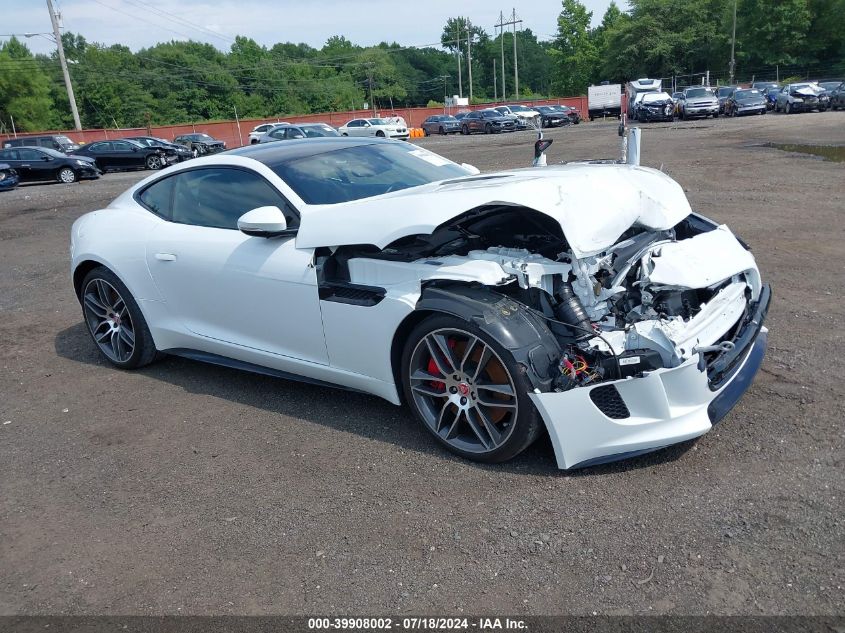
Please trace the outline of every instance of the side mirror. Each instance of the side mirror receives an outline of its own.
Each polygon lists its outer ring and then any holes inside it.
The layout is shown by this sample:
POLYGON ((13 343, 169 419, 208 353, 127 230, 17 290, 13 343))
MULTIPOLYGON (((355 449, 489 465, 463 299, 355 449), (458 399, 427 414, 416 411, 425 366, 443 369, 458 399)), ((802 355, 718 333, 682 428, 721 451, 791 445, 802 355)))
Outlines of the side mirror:
POLYGON ((477 175, 481 173, 480 170, 476 167, 470 164, 466 163, 462 163, 461 166, 465 169, 469 171, 472 175, 477 175))
POLYGON ((270 238, 279 236, 287 233, 287 222, 285 217, 281 210, 276 206, 265 206, 250 210, 241 216, 238 220, 237 225, 239 230, 249 236, 270 238))
POLYGON ((365 122, 364 125, 364 127, 371 127, 371 124, 369 122, 365 122))

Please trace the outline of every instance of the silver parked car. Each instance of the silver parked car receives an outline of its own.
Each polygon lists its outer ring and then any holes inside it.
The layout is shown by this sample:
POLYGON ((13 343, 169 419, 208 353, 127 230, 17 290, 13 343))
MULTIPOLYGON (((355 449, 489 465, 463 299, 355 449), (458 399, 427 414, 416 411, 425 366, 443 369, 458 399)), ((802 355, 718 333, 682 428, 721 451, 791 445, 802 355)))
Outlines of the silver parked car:
POLYGON ((777 94, 775 104, 775 111, 790 114, 794 112, 802 112, 816 110, 823 112, 828 109, 830 102, 830 95, 816 83, 808 82, 788 84, 777 94))
POLYGON ((336 129, 325 123, 309 123, 305 124, 288 124, 277 126, 259 138, 258 143, 265 143, 285 140, 306 138, 337 137, 342 136, 336 129))

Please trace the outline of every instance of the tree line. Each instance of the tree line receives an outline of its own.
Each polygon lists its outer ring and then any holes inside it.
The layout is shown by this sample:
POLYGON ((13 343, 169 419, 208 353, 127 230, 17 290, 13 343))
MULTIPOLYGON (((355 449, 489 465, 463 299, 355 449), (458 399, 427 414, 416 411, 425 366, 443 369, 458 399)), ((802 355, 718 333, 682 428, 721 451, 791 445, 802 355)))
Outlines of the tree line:
MULTIPOLYGON (((443 28, 440 47, 407 47, 391 42, 363 48, 340 35, 330 37, 321 48, 287 42, 267 47, 239 35, 227 52, 198 41, 171 41, 134 51, 123 45, 106 46, 88 42, 82 34, 64 33, 62 38, 84 127, 131 127, 223 119, 279 116, 361 108, 372 101, 381 109, 442 103, 445 95, 459 94, 458 66, 461 70, 461 93, 470 94, 467 41, 470 37, 473 101, 480 103, 502 97, 503 85, 508 99, 585 94, 587 86, 601 81, 622 82, 635 77, 681 77, 685 83, 700 83, 699 74, 709 69, 711 80, 727 81, 735 0, 629 0, 626 12, 612 2, 595 28, 592 15, 579 0, 563 0, 557 24, 549 25, 549 33, 537 34, 528 29, 517 30, 518 96, 513 66, 514 32, 481 27, 462 17, 449 18, 443 28)), ((781 78, 813 74, 826 78, 845 75, 845 0, 736 0, 736 70, 738 78, 769 78, 775 71, 781 78)), ((56 53, 33 55, 23 42, 13 38, 0 45, 0 131, 9 129, 12 119, 20 132, 73 127, 56 53)))

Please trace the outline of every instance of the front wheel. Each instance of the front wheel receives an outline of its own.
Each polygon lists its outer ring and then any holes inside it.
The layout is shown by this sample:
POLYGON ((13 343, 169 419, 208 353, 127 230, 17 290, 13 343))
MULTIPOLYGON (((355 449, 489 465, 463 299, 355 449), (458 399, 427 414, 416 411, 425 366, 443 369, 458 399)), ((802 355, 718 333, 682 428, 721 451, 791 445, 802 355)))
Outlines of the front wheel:
POLYGON ((97 267, 88 273, 82 283, 81 299, 83 314, 89 333, 100 351, 109 362, 122 369, 132 369, 141 367, 150 363, 155 359, 156 351, 148 326, 136 302, 127 288, 114 273, 104 267, 97 267))
POLYGON ((156 170, 161 168, 163 163, 162 162, 161 157, 155 154, 149 155, 146 160, 146 167, 151 170, 156 170))
POLYGON ((67 184, 74 183, 77 179, 76 173, 69 167, 63 167, 58 171, 57 175, 57 179, 61 182, 67 184))
POLYGON ((381 138, 383 138, 385 135, 383 131, 380 130, 376 132, 375 136, 381 138))
POLYGON ((444 135, 446 134, 445 130, 442 126, 440 127, 439 128, 439 133, 440 135, 444 135))
POLYGON ((486 135, 487 134, 491 134, 492 132, 492 127, 490 123, 486 124, 484 130, 486 135))
POLYGON ((405 398, 424 428, 449 450, 465 458, 485 462, 500 462, 512 458, 530 445, 537 437, 542 427, 540 416, 528 395, 533 389, 522 369, 507 350, 473 324, 448 315, 438 315, 426 319, 413 330, 406 343, 402 358, 402 378, 405 398))
POLYGON ((792 114, 792 107, 791 103, 787 102, 785 108, 785 113, 788 114, 792 114))
POLYGON ((463 127, 462 125, 461 134, 463 135, 467 135, 469 134, 469 130, 467 126, 465 124, 463 127))

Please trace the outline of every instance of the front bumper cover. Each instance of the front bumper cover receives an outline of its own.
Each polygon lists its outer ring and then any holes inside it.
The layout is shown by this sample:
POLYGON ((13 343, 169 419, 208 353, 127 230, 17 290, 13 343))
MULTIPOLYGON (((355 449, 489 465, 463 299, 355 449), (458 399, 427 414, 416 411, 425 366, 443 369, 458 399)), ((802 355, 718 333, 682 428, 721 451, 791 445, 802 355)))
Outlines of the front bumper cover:
POLYGON ((629 458, 704 435, 734 407, 751 384, 763 360, 767 343, 767 331, 762 322, 769 305, 770 294, 766 285, 752 316, 735 340, 735 353, 717 365, 706 366, 701 355, 694 356, 678 367, 656 370, 641 377, 602 382, 592 387, 583 387, 560 393, 552 392, 529 394, 547 427, 554 448, 558 468, 573 469, 629 458), (590 392, 599 389, 615 391, 614 411, 602 405, 599 398, 590 392))

